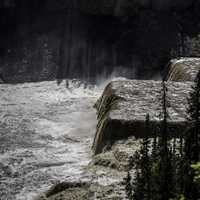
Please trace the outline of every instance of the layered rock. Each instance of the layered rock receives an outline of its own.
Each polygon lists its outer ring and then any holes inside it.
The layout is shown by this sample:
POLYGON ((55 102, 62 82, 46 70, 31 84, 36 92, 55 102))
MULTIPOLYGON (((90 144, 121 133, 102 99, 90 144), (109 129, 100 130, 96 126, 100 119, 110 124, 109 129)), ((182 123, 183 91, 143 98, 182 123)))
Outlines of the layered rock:
MULTIPOLYGON (((155 134, 157 128, 160 124, 162 119, 162 83, 158 81, 148 81, 128 80, 126 81, 115 81, 110 83, 105 89, 101 98, 96 104, 98 119, 98 124, 93 146, 94 153, 98 154, 118 140, 130 136, 134 136, 137 138, 143 137, 146 132, 145 127, 145 122, 146 114, 150 115, 151 126, 148 132, 149 135, 155 134)), ((171 136, 177 136, 181 134, 186 125, 186 111, 187 99, 190 89, 192 83, 166 82, 167 90, 167 109, 169 116, 168 121, 169 131, 171 136)))
POLYGON ((200 58, 180 58, 182 59, 177 59, 171 60, 168 66, 166 80, 173 81, 194 81, 195 78, 197 74, 200 69, 200 58))

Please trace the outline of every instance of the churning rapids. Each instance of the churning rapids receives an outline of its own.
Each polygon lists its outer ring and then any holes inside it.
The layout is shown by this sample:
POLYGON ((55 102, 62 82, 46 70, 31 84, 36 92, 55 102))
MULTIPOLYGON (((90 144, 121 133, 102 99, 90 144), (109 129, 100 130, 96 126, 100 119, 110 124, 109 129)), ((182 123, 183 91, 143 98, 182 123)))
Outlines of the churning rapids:
POLYGON ((61 181, 79 180, 81 178, 87 178, 88 175, 84 174, 84 168, 90 160, 91 156, 91 145, 93 137, 95 133, 96 121, 95 111, 93 107, 103 88, 85 84, 77 80, 69 80, 58 85, 55 81, 35 83, 28 83, 13 85, 5 84, 0 86, 0 200, 31 200, 39 193, 45 190, 51 186, 61 181))

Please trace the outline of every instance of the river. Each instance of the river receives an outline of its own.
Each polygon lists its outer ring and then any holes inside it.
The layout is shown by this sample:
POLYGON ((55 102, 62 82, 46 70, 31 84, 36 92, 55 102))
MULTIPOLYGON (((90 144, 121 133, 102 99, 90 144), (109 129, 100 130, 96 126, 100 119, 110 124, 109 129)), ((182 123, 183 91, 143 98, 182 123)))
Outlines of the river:
POLYGON ((96 121, 95 109, 93 107, 94 103, 100 95, 102 90, 96 86, 88 85, 77 80, 68 80, 59 84, 55 81, 33 83, 15 84, 17 85, 4 84, 0 85, 0 200, 32 200, 38 194, 53 185, 61 181, 78 180, 85 177, 84 167, 90 162, 91 156, 91 146, 93 137, 95 133, 96 121))

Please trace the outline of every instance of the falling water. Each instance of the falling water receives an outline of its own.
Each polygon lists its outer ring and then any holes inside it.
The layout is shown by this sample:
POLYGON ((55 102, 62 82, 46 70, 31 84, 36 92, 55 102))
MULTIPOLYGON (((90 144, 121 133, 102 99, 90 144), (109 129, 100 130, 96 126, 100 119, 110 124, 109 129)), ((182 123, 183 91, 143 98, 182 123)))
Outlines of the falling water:
POLYGON ((166 79, 168 80, 175 81, 190 81, 195 79, 196 75, 197 74, 200 67, 199 66, 199 62, 200 62, 199 58, 181 58, 177 59, 174 59, 170 62, 168 71, 166 79))

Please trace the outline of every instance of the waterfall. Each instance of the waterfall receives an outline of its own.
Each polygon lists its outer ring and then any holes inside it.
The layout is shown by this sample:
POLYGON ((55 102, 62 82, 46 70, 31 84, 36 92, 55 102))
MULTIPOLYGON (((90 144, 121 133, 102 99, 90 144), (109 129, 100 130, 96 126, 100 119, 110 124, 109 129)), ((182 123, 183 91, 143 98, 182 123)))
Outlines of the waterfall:
POLYGON ((200 59, 198 58, 179 58, 181 59, 177 59, 171 60, 170 64, 168 65, 167 74, 166 80, 173 81, 193 81, 195 78, 197 73, 200 68, 200 59))

